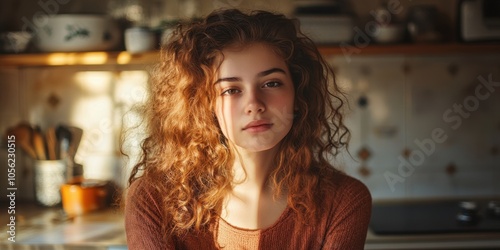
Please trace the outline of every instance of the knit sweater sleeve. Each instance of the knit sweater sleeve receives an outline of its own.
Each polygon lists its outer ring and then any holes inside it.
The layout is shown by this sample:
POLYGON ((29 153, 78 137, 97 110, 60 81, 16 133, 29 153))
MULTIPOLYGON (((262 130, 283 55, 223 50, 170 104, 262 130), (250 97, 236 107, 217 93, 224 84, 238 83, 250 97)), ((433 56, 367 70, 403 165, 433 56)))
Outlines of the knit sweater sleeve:
POLYGON ((369 191, 364 184, 357 180, 346 176, 346 181, 342 181, 338 194, 339 194, 329 216, 329 223, 323 249, 337 249, 341 250, 350 249, 364 249, 364 245, 366 237, 371 214, 372 199, 369 191))
POLYGON ((163 222, 162 215, 158 201, 158 195, 156 195, 152 188, 147 185, 142 179, 138 179, 132 184, 128 190, 125 203, 125 227, 127 239, 128 249, 132 250, 139 249, 157 250, 175 249, 175 247, 172 239, 166 240, 164 235, 162 233, 162 224, 163 222))

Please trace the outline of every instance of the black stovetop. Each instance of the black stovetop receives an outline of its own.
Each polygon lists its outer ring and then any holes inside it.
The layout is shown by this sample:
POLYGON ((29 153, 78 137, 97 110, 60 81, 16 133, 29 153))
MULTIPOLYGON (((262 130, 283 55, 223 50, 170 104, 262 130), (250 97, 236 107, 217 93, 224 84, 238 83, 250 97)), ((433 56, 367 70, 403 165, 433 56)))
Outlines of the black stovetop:
POLYGON ((370 226, 371 230, 376 234, 421 234, 475 232, 500 232, 500 219, 498 215, 494 216, 488 208, 489 201, 485 200, 476 200, 472 201, 477 205, 477 220, 465 223, 457 219, 457 216, 463 212, 463 208, 461 208, 462 201, 439 201, 397 202, 377 203, 373 204, 370 226))

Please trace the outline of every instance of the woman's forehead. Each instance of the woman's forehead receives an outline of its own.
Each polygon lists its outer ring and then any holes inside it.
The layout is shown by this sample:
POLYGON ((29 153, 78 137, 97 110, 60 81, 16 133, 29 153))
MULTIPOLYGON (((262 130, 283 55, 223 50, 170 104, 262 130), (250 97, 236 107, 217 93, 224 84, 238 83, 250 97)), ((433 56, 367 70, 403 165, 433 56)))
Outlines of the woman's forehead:
POLYGON ((248 44, 244 46, 234 46, 225 48, 221 52, 220 65, 224 71, 245 70, 255 69, 256 70, 266 70, 273 67, 288 68, 284 58, 280 54, 276 53, 275 48, 269 45, 262 43, 254 43, 252 44, 248 44))

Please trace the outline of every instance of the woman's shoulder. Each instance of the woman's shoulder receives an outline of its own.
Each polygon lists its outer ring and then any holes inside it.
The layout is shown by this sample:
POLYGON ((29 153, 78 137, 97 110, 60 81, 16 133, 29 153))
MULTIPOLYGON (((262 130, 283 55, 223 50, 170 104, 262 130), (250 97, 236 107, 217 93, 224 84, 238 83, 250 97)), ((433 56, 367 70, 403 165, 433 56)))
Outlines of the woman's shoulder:
POLYGON ((327 171, 327 173, 322 176, 322 183, 321 188, 325 198, 330 199, 332 203, 340 203, 338 202, 348 203, 351 201, 360 199, 366 202, 371 203, 371 195, 369 190, 365 184, 359 180, 346 174, 346 173, 337 170, 327 171))
POLYGON ((128 188, 127 191, 127 196, 140 196, 145 193, 151 193, 152 189, 153 190, 152 186, 147 183, 150 183, 146 180, 144 180, 144 177, 138 177, 130 183, 128 188))
POLYGON ((161 195, 159 195, 159 190, 151 184, 152 182, 144 178, 146 177, 139 177, 131 183, 126 191, 126 199, 125 203, 135 203, 135 205, 147 206, 159 210, 161 201, 161 195))

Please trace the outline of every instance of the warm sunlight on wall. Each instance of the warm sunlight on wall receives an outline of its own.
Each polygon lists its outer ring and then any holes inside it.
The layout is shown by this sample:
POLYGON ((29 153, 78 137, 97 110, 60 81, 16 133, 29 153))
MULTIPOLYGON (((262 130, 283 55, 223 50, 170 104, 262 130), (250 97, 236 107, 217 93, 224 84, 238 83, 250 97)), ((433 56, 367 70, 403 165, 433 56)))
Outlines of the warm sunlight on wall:
POLYGON ((124 147, 130 149, 128 152, 130 165, 137 161, 138 149, 144 133, 141 125, 143 113, 133 108, 147 100, 149 74, 143 70, 125 68, 120 70, 115 67, 97 68, 90 66, 80 67, 43 69, 30 71, 29 75, 38 82, 33 87, 36 93, 28 95, 33 97, 29 106, 31 116, 34 124, 40 124, 43 128, 60 124, 67 124, 83 128, 83 135, 75 158, 75 162, 83 165, 85 177, 95 179, 112 179, 119 183, 123 182, 123 175, 128 175, 129 167, 124 165, 122 156, 120 152, 120 138, 124 130, 130 132, 124 147))

